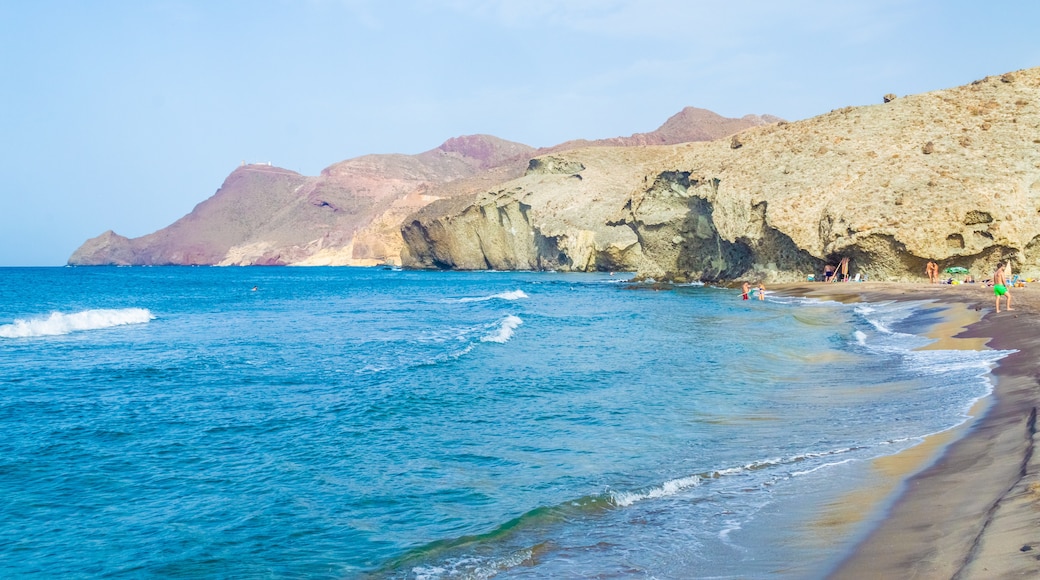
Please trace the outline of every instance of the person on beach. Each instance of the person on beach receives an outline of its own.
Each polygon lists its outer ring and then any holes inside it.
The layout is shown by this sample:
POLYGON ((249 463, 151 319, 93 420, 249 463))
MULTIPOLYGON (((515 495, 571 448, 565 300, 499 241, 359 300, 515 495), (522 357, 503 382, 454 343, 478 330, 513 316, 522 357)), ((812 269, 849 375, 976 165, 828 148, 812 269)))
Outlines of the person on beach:
POLYGON ((748 282, 744 282, 742 286, 742 300, 749 300, 750 285, 748 282))
POLYGON ((764 285, 761 281, 758 286, 757 292, 758 294, 758 298, 760 301, 764 301, 765 292, 766 292, 764 285))
POLYGON ((827 264, 824 268, 824 281, 829 283, 835 272, 835 268, 832 264, 827 264))
POLYGON ((939 283, 939 269, 937 264, 933 261, 929 260, 926 266, 926 275, 928 278, 930 283, 934 284, 939 283))
POLYGON ((1006 300, 1006 310, 1011 311, 1012 309, 1010 305, 1011 300, 1010 293, 1007 287, 1007 283, 1004 270, 1006 265, 1002 261, 994 272, 993 279, 993 288, 995 296, 996 313, 1000 313, 1000 299, 1003 295, 1006 300))

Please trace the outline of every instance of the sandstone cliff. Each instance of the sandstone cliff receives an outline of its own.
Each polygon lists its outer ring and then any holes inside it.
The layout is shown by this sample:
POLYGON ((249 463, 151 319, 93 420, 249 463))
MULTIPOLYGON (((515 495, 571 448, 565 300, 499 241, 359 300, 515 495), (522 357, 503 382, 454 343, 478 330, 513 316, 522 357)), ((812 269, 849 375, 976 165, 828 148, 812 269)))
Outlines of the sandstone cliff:
POLYGON ((851 271, 877 279, 920 278, 929 259, 985 274, 1000 259, 1013 259, 1016 272, 1040 270, 1040 68, 986 78, 963 87, 898 98, 887 97, 877 105, 842 109, 804 121, 755 127, 713 142, 637 148, 590 148, 552 153, 532 160, 525 175, 486 192, 434 203, 418 211, 404 226, 405 264, 413 267, 480 269, 636 270, 645 278, 710 281, 746 277, 769 280, 800 280, 845 256, 851 259, 851 271))
POLYGON ((571 142, 542 150, 484 135, 451 138, 438 148, 416 155, 369 155, 334 164, 312 178, 289 170, 265 165, 245 165, 232 172, 214 196, 198 205, 191 213, 158 232, 131 240, 109 231, 84 243, 67 261, 73 265, 135 264, 302 265, 370 265, 385 262, 400 263, 402 246, 401 224, 407 216, 433 201, 484 191, 522 175, 532 155, 590 145, 627 147, 715 138, 767 122, 772 118, 752 116, 731 120, 701 109, 686 108, 654 132, 598 141, 571 142))

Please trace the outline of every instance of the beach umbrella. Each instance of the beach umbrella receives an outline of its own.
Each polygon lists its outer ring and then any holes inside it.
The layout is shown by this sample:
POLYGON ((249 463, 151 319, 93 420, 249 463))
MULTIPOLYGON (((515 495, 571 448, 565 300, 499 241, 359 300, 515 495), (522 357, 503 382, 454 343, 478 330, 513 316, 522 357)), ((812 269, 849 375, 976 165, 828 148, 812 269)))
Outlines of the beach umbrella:
POLYGON ((950 274, 965 274, 970 273, 968 269, 961 267, 947 267, 944 271, 950 274))

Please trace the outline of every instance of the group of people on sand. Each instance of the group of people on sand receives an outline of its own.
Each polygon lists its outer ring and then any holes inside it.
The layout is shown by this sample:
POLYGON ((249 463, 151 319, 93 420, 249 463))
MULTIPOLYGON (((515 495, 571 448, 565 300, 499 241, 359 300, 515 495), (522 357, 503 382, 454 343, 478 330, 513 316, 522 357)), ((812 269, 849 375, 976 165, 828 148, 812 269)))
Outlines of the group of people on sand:
MULTIPOLYGON (((748 282, 744 282, 742 286, 742 300, 749 300, 749 297, 752 292, 751 286, 748 282)), ((763 283, 761 281, 757 287, 757 296, 759 300, 764 300, 766 290, 763 283)))
MULTIPOLYGON (((925 272, 931 284, 948 284, 955 283, 953 277, 948 277, 944 282, 940 277, 940 269, 937 263, 931 260, 929 260, 926 265, 925 272)), ((971 274, 967 274, 963 280, 963 283, 975 283, 975 279, 971 274)))

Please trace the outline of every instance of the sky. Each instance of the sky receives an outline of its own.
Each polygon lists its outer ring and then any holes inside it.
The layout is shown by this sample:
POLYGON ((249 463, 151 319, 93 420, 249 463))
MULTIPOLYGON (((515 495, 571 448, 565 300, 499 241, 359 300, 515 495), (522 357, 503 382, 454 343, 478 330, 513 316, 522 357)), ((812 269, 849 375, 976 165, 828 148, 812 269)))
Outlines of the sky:
POLYGON ((541 148, 577 138, 594 139, 651 131, 686 106, 705 108, 729 117, 763 113, 799 121, 840 107, 880 103, 884 94, 906 95, 962 85, 986 76, 1040 65, 1040 2, 933 0, 791 0, 0 0, 0 266, 60 266, 85 241, 108 230, 133 238, 164 228, 213 194, 241 162, 267 162, 311 176, 341 160, 372 153, 421 153, 459 135, 487 134, 541 148))

